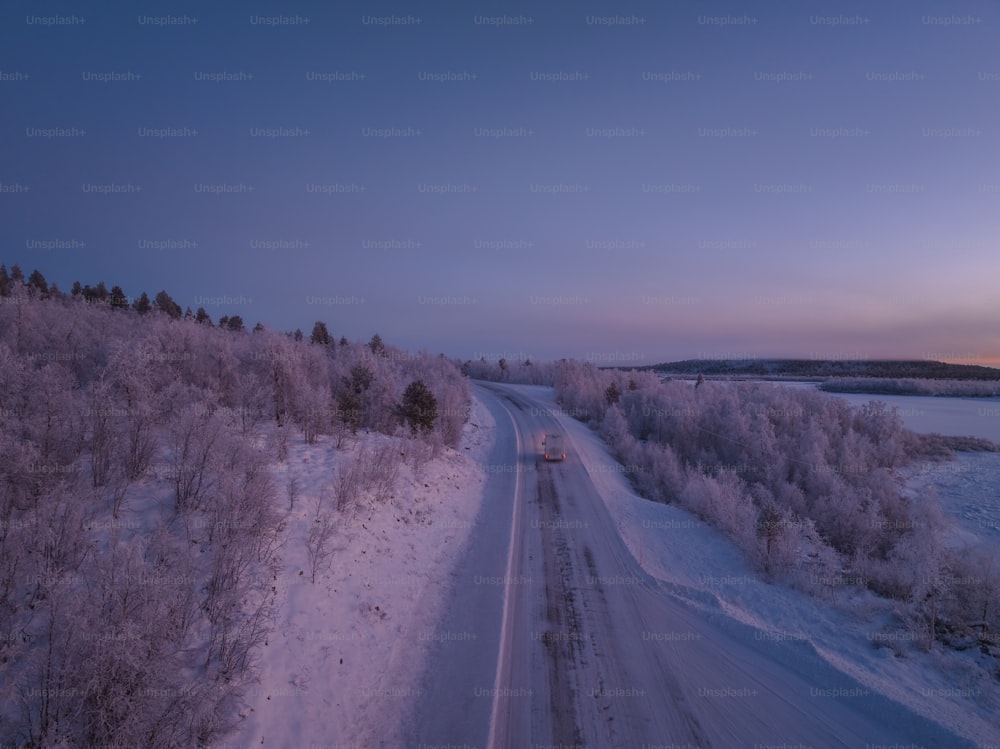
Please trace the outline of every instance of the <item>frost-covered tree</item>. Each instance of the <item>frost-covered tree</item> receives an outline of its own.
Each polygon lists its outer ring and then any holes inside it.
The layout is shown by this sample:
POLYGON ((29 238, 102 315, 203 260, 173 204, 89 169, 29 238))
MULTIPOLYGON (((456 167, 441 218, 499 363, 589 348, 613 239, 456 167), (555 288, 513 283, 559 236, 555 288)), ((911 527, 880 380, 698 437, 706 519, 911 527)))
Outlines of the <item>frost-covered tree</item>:
MULTIPOLYGON (((557 400, 567 412, 600 428, 620 459, 631 468, 629 476, 642 494, 663 501, 675 501, 722 529, 767 573, 802 579, 800 559, 825 568, 847 569, 875 591, 917 603, 910 584, 902 583, 896 571, 908 550, 920 546, 906 529, 913 523, 911 503, 900 492, 895 472, 920 453, 923 444, 904 429, 897 414, 881 404, 854 410, 846 402, 815 392, 751 383, 726 383, 703 380, 698 387, 679 381, 660 382, 652 373, 600 370, 587 362, 557 361, 554 380, 557 400), (617 402, 613 405, 607 395, 617 392, 617 402)), ((928 589, 917 596, 926 603, 946 600, 943 590, 928 589)), ((468 361, 466 369, 474 376, 478 366, 468 361)), ((478 372, 489 365, 481 361, 478 372)))
POLYGON ((216 450, 223 443, 226 430, 221 414, 217 411, 208 411, 196 401, 175 415, 167 429, 168 458, 174 493, 174 506, 178 514, 200 509, 206 497, 212 488, 212 480, 216 450))

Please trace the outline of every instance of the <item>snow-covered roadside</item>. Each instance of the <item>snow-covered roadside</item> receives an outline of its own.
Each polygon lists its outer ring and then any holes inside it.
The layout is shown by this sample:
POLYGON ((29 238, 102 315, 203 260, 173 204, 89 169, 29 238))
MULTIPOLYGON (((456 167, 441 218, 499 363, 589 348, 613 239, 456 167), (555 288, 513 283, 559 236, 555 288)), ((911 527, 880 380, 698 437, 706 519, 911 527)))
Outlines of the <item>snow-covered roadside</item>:
POLYGON ((785 587, 766 583, 748 566, 736 548, 720 533, 682 509, 645 500, 634 493, 620 465, 612 457, 599 436, 555 406, 551 387, 515 386, 520 391, 546 405, 561 422, 575 452, 601 494, 628 547, 647 572, 712 617, 716 623, 759 643, 762 651, 779 642, 798 639, 810 645, 833 666, 875 691, 985 747, 1000 747, 1000 729, 995 718, 1000 710, 1000 689, 975 662, 980 656, 977 651, 920 653, 904 634, 892 629, 892 605, 864 592, 844 593, 834 602, 821 601, 785 587))
POLYGON ((449 450, 415 470, 410 456, 400 456, 400 472, 392 498, 381 506, 364 505, 354 518, 342 518, 331 543, 336 552, 312 585, 306 541, 321 493, 329 495, 337 470, 361 450, 392 441, 384 435, 366 434, 348 448, 335 450, 330 437, 309 446, 301 443, 291 446, 287 462, 275 468, 276 484, 282 491, 291 475, 299 480, 299 495, 287 519, 285 542, 281 552, 283 570, 278 579, 275 628, 259 658, 259 686, 249 693, 243 723, 221 747, 295 747, 304 749, 405 746, 401 728, 418 695, 422 666, 430 645, 420 634, 435 630, 445 592, 442 584, 463 549, 480 507, 485 476, 480 467, 494 442, 496 422, 479 400, 474 400, 459 450, 449 450))

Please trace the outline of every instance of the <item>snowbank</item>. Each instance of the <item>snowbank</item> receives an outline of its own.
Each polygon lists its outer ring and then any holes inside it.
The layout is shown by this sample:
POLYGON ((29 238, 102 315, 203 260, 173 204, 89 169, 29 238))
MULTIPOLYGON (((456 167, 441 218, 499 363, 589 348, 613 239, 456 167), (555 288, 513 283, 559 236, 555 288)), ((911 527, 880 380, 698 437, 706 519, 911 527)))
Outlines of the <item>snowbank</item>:
POLYGON ((354 518, 341 518, 332 542, 334 550, 328 569, 321 571, 312 585, 306 541, 320 495, 329 494, 337 470, 360 451, 392 441, 382 434, 364 434, 350 449, 334 450, 330 438, 322 438, 314 445, 295 445, 277 477, 280 486, 295 475, 301 491, 287 519, 286 539, 281 552, 284 568, 277 582, 277 619, 259 663, 259 686, 249 694, 243 724, 226 746, 267 747, 363 747, 407 745, 401 727, 419 695, 419 676, 430 644, 420 634, 435 630, 445 590, 442 585, 465 543, 480 506, 484 476, 477 462, 487 456, 495 435, 494 419, 480 402, 473 401, 470 420, 464 427, 460 450, 446 449, 440 457, 415 468, 413 455, 400 454, 400 473, 391 500, 380 506, 365 503, 354 518))

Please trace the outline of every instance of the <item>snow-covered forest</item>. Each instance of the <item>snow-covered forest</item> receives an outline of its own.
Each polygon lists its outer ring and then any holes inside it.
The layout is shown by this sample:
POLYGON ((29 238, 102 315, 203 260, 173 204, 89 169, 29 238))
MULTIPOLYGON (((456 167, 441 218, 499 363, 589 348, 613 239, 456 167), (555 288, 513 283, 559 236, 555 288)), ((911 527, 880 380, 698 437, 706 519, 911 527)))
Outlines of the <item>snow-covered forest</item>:
POLYGON ((481 358, 477 360, 467 360, 461 366, 462 372, 471 378, 490 381, 537 385, 552 385, 555 380, 556 364, 548 361, 533 362, 529 359, 514 359, 508 360, 502 356, 492 360, 481 358))
MULTIPOLYGON (((366 343, 334 339, 320 321, 310 335, 278 333, 258 325, 250 332, 235 315, 213 323, 204 310, 183 312, 166 292, 130 300, 117 288, 75 286, 69 295, 49 286, 37 271, 26 280, 19 269, 0 272, 0 744, 18 746, 204 746, 231 729, 271 624, 285 508, 296 502, 297 486, 280 484, 276 470, 295 441, 311 444, 325 434, 335 449, 349 446, 355 434, 365 430, 398 436, 397 448, 431 454, 458 441, 470 404, 469 386, 457 367, 443 356, 403 353, 374 336, 366 343)), ((356 503, 359 491, 383 491, 399 457, 376 454, 336 482, 338 510, 356 503)), ((310 559, 325 559, 328 522, 309 538, 310 559)))
POLYGON ((636 488, 647 498, 680 505, 722 530, 763 574, 826 598, 849 587, 866 589, 897 602, 901 625, 928 648, 937 640, 962 648, 975 645, 1000 655, 1000 559, 992 547, 953 548, 945 543, 946 523, 933 493, 910 498, 903 491, 904 472, 915 463, 950 458, 939 440, 904 429, 899 415, 879 402, 860 409, 815 391, 752 383, 660 381, 654 373, 602 370, 588 363, 566 360, 555 363, 555 395, 566 412, 596 427, 612 447, 636 488))

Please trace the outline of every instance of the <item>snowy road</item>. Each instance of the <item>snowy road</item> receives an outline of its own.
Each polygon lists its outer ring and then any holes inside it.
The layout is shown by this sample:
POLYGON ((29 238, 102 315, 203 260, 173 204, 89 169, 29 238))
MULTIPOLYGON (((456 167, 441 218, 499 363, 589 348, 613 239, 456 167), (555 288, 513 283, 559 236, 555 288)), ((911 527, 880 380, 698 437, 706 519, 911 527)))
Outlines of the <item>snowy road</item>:
POLYGON ((510 469, 491 471, 480 527, 454 582, 452 601, 441 628, 471 633, 476 639, 466 643, 440 642, 427 677, 418 744, 505 747, 782 747, 975 746, 838 672, 805 641, 775 641, 676 596, 644 570, 626 546, 589 474, 598 467, 568 439, 568 459, 548 464, 539 455, 541 435, 558 427, 550 406, 514 388, 490 385, 476 388, 498 420, 497 442, 490 464, 510 469), (503 571, 496 571, 499 548, 511 550, 503 571))

